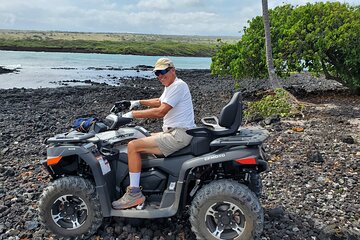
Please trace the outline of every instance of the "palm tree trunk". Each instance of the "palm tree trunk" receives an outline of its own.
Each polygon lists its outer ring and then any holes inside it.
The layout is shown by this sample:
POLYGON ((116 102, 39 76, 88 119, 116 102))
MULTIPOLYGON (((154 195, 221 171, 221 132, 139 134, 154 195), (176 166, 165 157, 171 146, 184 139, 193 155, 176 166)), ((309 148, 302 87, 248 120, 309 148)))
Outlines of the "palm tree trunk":
POLYGON ((275 71, 272 54, 271 40, 270 29, 270 23, 268 9, 268 1, 266 0, 262 0, 263 18, 265 33, 265 37, 266 57, 268 70, 269 78, 270 85, 272 89, 278 88, 282 87, 279 81, 275 72, 275 71))

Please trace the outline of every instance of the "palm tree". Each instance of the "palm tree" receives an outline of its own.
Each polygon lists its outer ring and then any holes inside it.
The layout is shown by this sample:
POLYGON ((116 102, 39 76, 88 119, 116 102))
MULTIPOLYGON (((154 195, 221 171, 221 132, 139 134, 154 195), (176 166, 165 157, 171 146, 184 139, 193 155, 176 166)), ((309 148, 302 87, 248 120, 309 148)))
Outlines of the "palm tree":
POLYGON ((262 0, 263 19, 265 32, 265 37, 266 57, 268 70, 269 76, 269 81, 272 88, 273 89, 277 88, 281 88, 281 85, 277 77, 274 66, 272 54, 271 40, 270 29, 270 24, 268 8, 268 1, 266 0, 262 0))

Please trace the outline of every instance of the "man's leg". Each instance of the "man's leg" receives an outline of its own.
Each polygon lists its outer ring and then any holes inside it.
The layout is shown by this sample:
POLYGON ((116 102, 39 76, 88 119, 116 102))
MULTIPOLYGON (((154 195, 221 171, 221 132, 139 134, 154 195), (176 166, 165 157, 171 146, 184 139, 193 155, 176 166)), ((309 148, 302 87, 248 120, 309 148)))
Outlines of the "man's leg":
POLYGON ((155 140, 156 136, 151 136, 145 138, 134 140, 128 143, 128 161, 130 180, 130 185, 127 190, 123 197, 118 200, 113 202, 112 205, 115 209, 124 209, 136 206, 144 202, 145 198, 140 189, 139 185, 140 181, 141 165, 141 153, 161 154, 161 152, 157 145, 155 140))
POLYGON ((152 136, 146 138, 138 139, 131 141, 128 144, 128 158, 129 172, 141 172, 141 153, 160 154, 162 154, 155 141, 156 135, 152 136))

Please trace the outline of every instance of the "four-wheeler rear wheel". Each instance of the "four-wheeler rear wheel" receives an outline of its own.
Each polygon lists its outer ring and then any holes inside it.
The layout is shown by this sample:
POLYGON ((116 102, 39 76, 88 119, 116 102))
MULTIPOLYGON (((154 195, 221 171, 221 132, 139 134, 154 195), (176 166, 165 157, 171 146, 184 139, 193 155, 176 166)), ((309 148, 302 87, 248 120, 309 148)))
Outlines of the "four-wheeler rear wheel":
POLYGON ((71 239, 83 239, 89 237, 95 233, 102 222, 103 217, 101 212, 99 199, 94 186, 90 181, 79 177, 65 177, 56 180, 48 186, 40 197, 39 206, 40 219, 46 228, 47 228, 59 237, 71 239))
POLYGON ((255 239, 259 237, 263 229, 264 220, 263 215, 263 211, 259 201, 255 194, 246 186, 235 181, 231 180, 218 180, 210 183, 202 187, 197 193, 192 202, 190 210, 190 222, 192 226, 192 230, 198 239, 255 239))

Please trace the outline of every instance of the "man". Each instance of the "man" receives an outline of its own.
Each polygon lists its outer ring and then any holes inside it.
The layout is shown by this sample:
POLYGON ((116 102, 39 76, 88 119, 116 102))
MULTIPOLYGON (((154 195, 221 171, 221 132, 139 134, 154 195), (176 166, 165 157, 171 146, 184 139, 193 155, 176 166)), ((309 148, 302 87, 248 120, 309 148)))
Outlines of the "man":
POLYGON ((112 203, 113 208, 118 209, 125 209, 137 206, 145 201, 145 197, 142 193, 140 188, 141 158, 141 153, 160 154, 167 156, 180 149, 186 146, 190 143, 192 136, 186 134, 186 130, 195 127, 194 120, 194 114, 191 95, 187 84, 176 76, 176 71, 173 62, 167 58, 159 58, 155 64, 154 72, 158 79, 165 87, 164 91, 160 98, 156 98, 152 99, 131 101, 130 110, 141 105, 151 107, 150 109, 134 111, 131 111, 123 115, 123 117, 136 118, 163 118, 163 132, 157 133, 149 137, 133 140, 128 143, 128 161, 130 180, 130 185, 127 189, 126 193, 119 199, 112 203))

